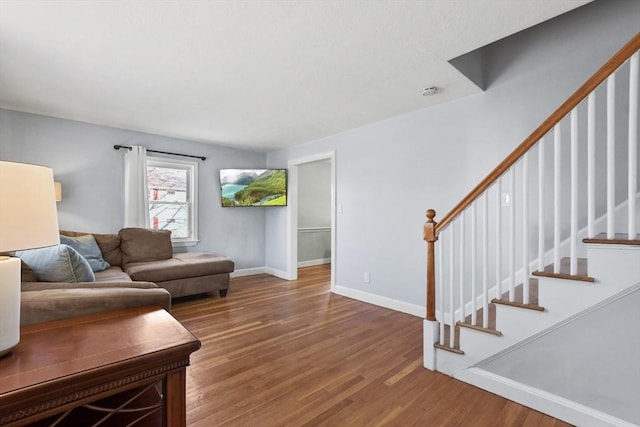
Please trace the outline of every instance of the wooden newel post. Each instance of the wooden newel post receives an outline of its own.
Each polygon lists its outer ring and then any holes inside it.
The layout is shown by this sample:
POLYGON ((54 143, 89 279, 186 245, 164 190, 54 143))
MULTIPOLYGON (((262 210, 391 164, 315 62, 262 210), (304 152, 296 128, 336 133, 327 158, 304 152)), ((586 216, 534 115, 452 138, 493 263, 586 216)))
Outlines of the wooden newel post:
POLYGON ((427 243, 427 291, 426 306, 427 308, 426 319, 430 321, 436 321, 436 300, 435 265, 435 241, 437 240, 436 227, 437 224, 434 220, 436 213, 434 209, 428 209, 426 213, 427 220, 424 225, 423 230, 423 238, 427 243))

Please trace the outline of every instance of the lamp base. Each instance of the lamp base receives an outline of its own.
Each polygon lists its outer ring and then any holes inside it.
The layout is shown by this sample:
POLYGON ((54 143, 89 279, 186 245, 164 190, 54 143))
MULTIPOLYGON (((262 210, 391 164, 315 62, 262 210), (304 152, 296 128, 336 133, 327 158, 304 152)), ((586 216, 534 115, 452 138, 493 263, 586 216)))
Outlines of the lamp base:
POLYGON ((18 343, 20 338, 20 315, 21 269, 21 259, 13 257, 0 257, 0 357, 7 355, 18 343))

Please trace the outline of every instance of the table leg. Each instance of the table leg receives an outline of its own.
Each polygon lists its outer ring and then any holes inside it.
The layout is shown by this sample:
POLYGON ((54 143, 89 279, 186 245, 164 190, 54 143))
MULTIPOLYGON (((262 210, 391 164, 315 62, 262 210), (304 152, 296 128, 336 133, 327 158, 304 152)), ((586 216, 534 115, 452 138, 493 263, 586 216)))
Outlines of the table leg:
POLYGON ((166 427, 186 427, 186 370, 184 368, 167 374, 165 382, 166 427))

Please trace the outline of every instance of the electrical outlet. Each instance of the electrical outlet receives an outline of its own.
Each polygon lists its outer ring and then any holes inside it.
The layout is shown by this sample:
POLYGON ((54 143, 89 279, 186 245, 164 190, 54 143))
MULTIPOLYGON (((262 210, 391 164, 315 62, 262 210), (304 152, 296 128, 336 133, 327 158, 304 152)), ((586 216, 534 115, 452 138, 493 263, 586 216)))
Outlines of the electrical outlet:
POLYGON ((363 277, 363 282, 366 283, 370 283, 370 273, 368 272, 364 272, 363 277))
POLYGON ((511 202, 511 200, 510 193, 502 193, 501 196, 501 201, 502 207, 506 207, 510 206, 511 202))

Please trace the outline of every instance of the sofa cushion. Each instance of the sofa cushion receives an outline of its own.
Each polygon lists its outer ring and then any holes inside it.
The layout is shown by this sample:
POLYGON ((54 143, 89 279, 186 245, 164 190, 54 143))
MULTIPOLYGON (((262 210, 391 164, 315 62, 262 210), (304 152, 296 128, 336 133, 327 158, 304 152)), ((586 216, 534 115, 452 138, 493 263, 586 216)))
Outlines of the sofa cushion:
POLYGON ((130 263, 125 265, 125 270, 130 276, 134 280, 158 282, 227 273, 233 272, 234 268, 234 262, 225 257, 208 253, 182 253, 177 255, 170 259, 157 261, 136 263, 130 263))
POLYGON ((171 258, 173 254, 173 250, 171 240, 171 232, 167 230, 157 230, 138 228, 124 228, 119 231, 118 235, 120 236, 123 265, 140 262, 165 260, 171 258))
POLYGON ((38 281, 49 282, 91 282, 95 281, 95 276, 88 262, 79 253, 69 246, 64 244, 36 249, 17 251, 15 255, 20 258, 33 269, 38 281))
POLYGON ((21 281, 22 283, 29 282, 37 282, 38 280, 35 272, 31 266, 30 266, 23 261, 25 260, 21 260, 21 281))
POLYGON ((132 281, 129 275, 123 271, 119 266, 113 266, 105 270, 95 273, 95 278, 96 282, 130 282, 132 281))
POLYGON ((93 233, 94 236, 103 256, 104 260, 113 266, 123 266, 121 247, 121 241, 118 234, 99 234, 93 233))
POLYGON ((103 259, 101 251, 94 236, 90 234, 80 235, 82 236, 73 237, 62 235, 60 237, 60 242, 69 246, 76 250, 81 255, 86 259, 94 272, 102 271, 109 268, 110 264, 103 259))
POLYGON ((59 234, 71 237, 75 237, 90 234, 94 236, 102 254, 103 259, 111 265, 122 266, 122 256, 120 248, 120 237, 116 234, 104 234, 80 232, 61 230, 59 234))

